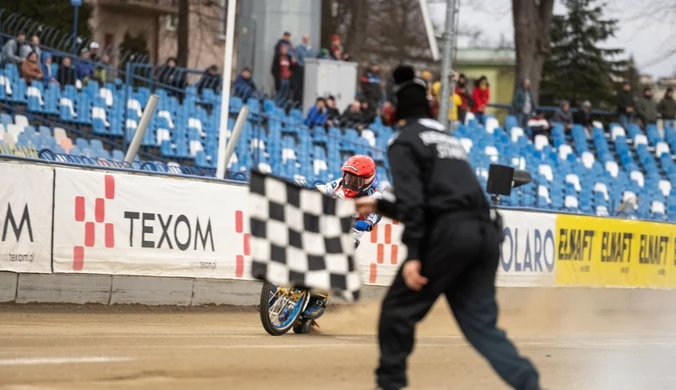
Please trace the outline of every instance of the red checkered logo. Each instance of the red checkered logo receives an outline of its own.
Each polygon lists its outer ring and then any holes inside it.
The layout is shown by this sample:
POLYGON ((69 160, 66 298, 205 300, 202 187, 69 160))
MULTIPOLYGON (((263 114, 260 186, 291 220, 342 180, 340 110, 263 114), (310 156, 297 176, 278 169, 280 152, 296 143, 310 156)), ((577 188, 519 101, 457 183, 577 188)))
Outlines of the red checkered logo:
POLYGON ((377 253, 376 262, 370 264, 369 275, 369 283, 375 283, 377 278, 377 272, 378 264, 384 264, 387 256, 391 265, 396 265, 398 261, 398 245, 392 242, 392 233, 393 225, 398 225, 398 221, 394 221, 391 223, 387 223, 383 225, 375 225, 371 232, 371 242, 377 245, 377 253), (383 234, 378 234, 382 226, 383 234), (382 235, 385 237, 379 237, 382 235))
POLYGON ((242 241, 242 252, 236 256, 236 261, 235 276, 240 279, 243 275, 244 269, 244 256, 250 256, 250 233, 244 233, 244 218, 243 211, 237 210, 235 213, 235 227, 236 233, 240 234, 242 241))
POLYGON ((112 248, 115 246, 114 235, 114 224, 105 222, 106 200, 113 200, 115 197, 115 178, 111 175, 105 175, 104 193, 104 197, 94 199, 94 210, 87 210, 86 203, 87 199, 83 196, 76 196, 74 200, 75 202, 75 221, 84 223, 84 245, 74 246, 73 251, 73 271, 82 271, 85 258, 85 247, 95 247, 96 225, 104 225, 104 244, 106 248, 112 248))

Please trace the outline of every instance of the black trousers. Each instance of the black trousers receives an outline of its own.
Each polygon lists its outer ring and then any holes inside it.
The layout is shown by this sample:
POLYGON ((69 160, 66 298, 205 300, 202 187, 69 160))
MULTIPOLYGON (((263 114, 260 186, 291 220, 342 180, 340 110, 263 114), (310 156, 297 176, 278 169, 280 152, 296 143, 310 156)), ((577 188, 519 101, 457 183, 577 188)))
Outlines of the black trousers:
POLYGON ((495 280, 499 259, 499 248, 497 231, 492 222, 475 219, 458 220, 449 214, 439 218, 422 255, 422 275, 428 278, 428 284, 419 292, 412 291, 405 285, 400 269, 383 302, 379 326, 380 364, 376 371, 378 386, 385 390, 401 389, 407 385, 406 361, 414 346, 414 332, 416 324, 423 319, 440 294, 445 295, 460 328, 471 345, 487 359, 497 373, 512 387, 519 390, 539 390, 539 373, 529 360, 520 356, 516 348, 507 338, 505 333, 496 327, 498 311, 495 295, 495 280))

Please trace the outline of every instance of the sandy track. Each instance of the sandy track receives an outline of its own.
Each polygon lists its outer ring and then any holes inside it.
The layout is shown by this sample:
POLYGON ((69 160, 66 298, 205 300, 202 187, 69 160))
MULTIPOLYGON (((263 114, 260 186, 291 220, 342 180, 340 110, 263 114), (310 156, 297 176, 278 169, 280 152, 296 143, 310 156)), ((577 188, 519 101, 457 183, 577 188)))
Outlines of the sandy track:
MULTIPOLYGON (((52 389, 218 389, 372 389, 377 353, 375 334, 378 306, 374 302, 354 306, 334 307, 321 319, 319 332, 313 335, 272 337, 264 333, 254 308, 211 307, 173 308, 132 306, 0 305, 0 389, 25 390, 52 389)), ((658 334, 645 318, 606 316, 571 318, 545 317, 520 313, 505 313, 503 324, 521 349, 535 361, 541 371, 544 385, 549 389, 675 389, 676 379, 673 364, 676 354, 676 334, 661 330, 658 334)), ((506 389, 487 364, 460 338, 446 306, 440 303, 419 328, 417 348, 410 361, 411 389, 506 389)))

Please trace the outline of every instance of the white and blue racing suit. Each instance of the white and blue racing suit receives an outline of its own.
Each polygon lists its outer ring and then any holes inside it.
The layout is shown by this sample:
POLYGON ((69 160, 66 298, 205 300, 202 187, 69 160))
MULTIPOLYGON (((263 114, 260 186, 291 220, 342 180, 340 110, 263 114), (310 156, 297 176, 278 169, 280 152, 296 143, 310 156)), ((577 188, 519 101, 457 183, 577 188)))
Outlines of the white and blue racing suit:
MULTIPOLYGON (((366 227, 366 225, 359 226, 357 222, 353 230, 353 235, 355 239, 355 248, 359 245, 361 238, 365 231, 369 231, 381 220, 381 216, 375 213, 373 213, 366 216, 360 215, 356 215, 355 217, 357 221, 364 221, 368 223, 368 228, 365 230, 361 230, 357 227, 366 227)), ((322 185, 317 186, 317 189, 325 195, 333 197, 338 197, 348 199, 350 198, 345 195, 341 178, 322 185)), ((374 179, 370 186, 351 198, 358 198, 366 196, 371 196, 375 198, 381 198, 382 194, 377 190, 378 184, 377 178, 374 179)))

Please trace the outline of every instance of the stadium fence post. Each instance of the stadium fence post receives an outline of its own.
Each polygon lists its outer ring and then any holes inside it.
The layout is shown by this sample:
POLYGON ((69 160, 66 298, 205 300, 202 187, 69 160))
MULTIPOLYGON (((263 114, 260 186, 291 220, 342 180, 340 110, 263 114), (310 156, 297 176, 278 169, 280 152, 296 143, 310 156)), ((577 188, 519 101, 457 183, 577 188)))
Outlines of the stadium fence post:
MULTIPOLYGON (((250 110, 248 106, 243 105, 239 113, 233 128, 231 136, 228 142, 225 150, 223 154, 223 158, 225 163, 225 167, 226 167, 234 153, 237 143, 245 124, 250 110)), ((222 179, 226 177, 217 176, 217 177, 222 179)), ((220 151, 218 155, 221 155, 220 151)))
POLYGON ((152 94, 149 99, 144 109, 137 128, 135 132, 132 140, 127 150, 125 157, 125 162, 131 166, 138 152, 138 150, 141 144, 150 121, 155 110, 159 99, 158 95, 152 94))
POLYGON ((226 168, 228 162, 224 153, 228 128, 229 110, 229 104, 232 70, 232 64, 234 37, 235 19, 237 8, 237 0, 228 0, 224 57, 222 90, 221 105, 221 110, 218 145, 218 155, 216 177, 224 180, 226 168))

